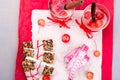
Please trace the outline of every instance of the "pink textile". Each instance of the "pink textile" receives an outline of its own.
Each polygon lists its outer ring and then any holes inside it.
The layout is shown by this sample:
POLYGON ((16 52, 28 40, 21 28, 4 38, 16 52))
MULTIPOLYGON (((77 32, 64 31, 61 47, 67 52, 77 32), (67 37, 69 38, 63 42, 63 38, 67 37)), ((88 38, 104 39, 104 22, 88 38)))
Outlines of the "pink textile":
MULTIPOLYGON (((32 26, 31 28, 31 11, 34 9, 42 9, 40 10, 46 9, 47 11, 48 7, 48 0, 20 0, 20 6, 18 28, 18 37, 19 41, 17 42, 19 42, 18 47, 18 52, 16 56, 16 65, 15 76, 15 80, 26 80, 26 78, 22 67, 23 55, 22 42, 27 41, 31 41, 31 34, 32 36, 31 30, 32 26)), ((111 15, 111 20, 109 26, 104 30, 103 31, 103 54, 102 71, 102 80, 112 80, 112 61, 113 45, 113 20, 114 12, 113 14, 114 8, 114 1, 112 0, 85 0, 85 4, 81 7, 77 7, 77 9, 84 9, 85 7, 86 6, 93 1, 95 1, 105 5, 110 11, 111 15)))
POLYGON ((82 47, 77 48, 77 51, 76 49, 69 53, 65 56, 65 59, 69 60, 70 57, 70 61, 67 63, 67 67, 66 67, 69 73, 69 75, 68 80, 73 80, 77 71, 89 61, 89 57, 87 56, 86 51, 88 50, 88 46, 84 44, 82 47))

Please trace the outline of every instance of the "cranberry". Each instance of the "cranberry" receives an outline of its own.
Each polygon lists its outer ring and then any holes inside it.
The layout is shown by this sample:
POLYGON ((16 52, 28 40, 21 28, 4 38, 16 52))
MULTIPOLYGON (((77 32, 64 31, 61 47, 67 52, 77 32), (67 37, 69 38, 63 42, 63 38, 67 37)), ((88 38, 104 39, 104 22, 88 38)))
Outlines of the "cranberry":
POLYGON ((95 57, 99 57, 100 56, 100 52, 96 50, 95 49, 94 54, 95 57))
POLYGON ((85 12, 84 16, 86 19, 90 19, 91 15, 92 14, 88 11, 86 12, 85 12))
POLYGON ((98 13, 97 11, 96 16, 98 19, 103 19, 104 15, 103 13, 99 12, 98 13))
POLYGON ((43 26, 45 25, 45 23, 44 19, 39 19, 38 21, 38 25, 43 26))
POLYGON ((103 24, 103 20, 96 20, 96 25, 97 23, 98 27, 101 27, 103 24))
POLYGON ((66 43, 70 41, 70 36, 67 34, 63 34, 62 37, 62 42, 66 43))
POLYGON ((91 80, 92 78, 93 80, 94 74, 93 72, 87 72, 86 77, 91 80))

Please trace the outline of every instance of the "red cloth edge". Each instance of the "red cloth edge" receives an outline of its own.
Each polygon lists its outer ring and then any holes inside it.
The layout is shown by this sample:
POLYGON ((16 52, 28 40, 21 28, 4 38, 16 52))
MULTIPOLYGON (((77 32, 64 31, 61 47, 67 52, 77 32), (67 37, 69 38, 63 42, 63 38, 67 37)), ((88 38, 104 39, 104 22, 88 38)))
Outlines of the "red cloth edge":
POLYGON ((114 14, 114 0, 109 0, 108 2, 107 0, 105 4, 106 6, 110 11, 111 18, 110 23, 106 29, 104 30, 103 31, 103 40, 102 44, 103 42, 103 47, 102 52, 103 50, 102 61, 102 80, 112 80, 112 62, 113 58, 112 60, 113 56, 112 58, 113 54, 113 28, 114 14))

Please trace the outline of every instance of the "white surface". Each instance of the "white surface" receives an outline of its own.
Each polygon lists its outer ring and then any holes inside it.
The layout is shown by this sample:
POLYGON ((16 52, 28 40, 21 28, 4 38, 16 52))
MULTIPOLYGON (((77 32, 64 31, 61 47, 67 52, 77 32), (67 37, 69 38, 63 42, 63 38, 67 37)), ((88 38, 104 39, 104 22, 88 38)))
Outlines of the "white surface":
MULTIPOLYGON (((17 28, 18 16, 19 4, 19 0, 0 0, 0 80, 14 80, 14 75, 15 61, 17 50, 17 28)), ((120 75, 119 77, 120 71, 120 36, 119 38, 120 34, 120 23, 119 25, 120 19, 120 0, 114 0, 115 2, 115 17, 114 34, 114 45, 113 66, 113 80, 120 80, 120 75)))
MULTIPOLYGON (((85 44, 89 47, 89 51, 88 49, 87 54, 90 58, 90 59, 86 65, 80 70, 80 73, 76 72, 77 73, 78 73, 75 79, 73 80, 80 80, 78 79, 84 80, 86 79, 85 74, 88 71, 92 71, 94 74, 94 80, 101 80, 101 69, 102 55, 98 58, 97 58, 92 54, 95 49, 96 51, 96 47, 94 41, 95 40, 97 45, 97 49, 102 53, 102 33, 101 31, 95 34, 93 39, 89 39, 86 37, 86 33, 84 33, 82 29, 80 29, 76 23, 73 21, 76 19, 80 20, 81 15, 82 17, 83 11, 75 11, 72 17, 72 20, 67 24, 70 28, 71 29, 65 28, 59 28, 59 24, 56 24, 47 19, 46 16, 48 16, 50 17, 49 11, 47 10, 33 10, 32 13, 32 39, 34 47, 35 49, 36 47, 37 42, 39 39, 39 43, 42 44, 42 40, 52 39, 53 40, 54 48, 53 52, 55 52, 55 59, 54 63, 55 69, 55 73, 52 78, 52 80, 66 80, 68 79, 68 75, 67 70, 65 67, 66 65, 64 60, 64 56, 68 54, 70 52, 76 48, 85 44), (65 44, 61 40, 61 36, 64 34, 69 34, 71 38, 70 37, 70 42, 65 44), (44 27, 40 27, 37 23, 37 21, 40 19, 44 19, 46 21, 46 25, 44 27), (38 31, 39 29, 39 33, 38 31), (40 15, 41 14, 43 15, 40 15), (77 16, 78 15, 80 16, 77 16)), ((41 47, 40 50, 42 49, 43 52, 43 50, 41 47)), ((41 54, 41 51, 40 52, 41 54)))

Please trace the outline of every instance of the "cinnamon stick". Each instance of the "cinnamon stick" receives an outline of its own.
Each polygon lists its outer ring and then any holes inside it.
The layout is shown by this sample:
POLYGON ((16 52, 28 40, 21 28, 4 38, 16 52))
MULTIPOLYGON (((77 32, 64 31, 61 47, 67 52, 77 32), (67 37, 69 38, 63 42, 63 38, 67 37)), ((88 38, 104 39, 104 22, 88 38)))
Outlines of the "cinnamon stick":
POLYGON ((79 0, 77 1, 73 1, 66 4, 65 5, 64 7, 67 11, 67 9, 71 9, 83 4, 84 2, 84 0, 79 0))
POLYGON ((92 22, 95 22, 96 20, 95 11, 96 13, 96 2, 92 2, 91 8, 91 12, 92 22))

